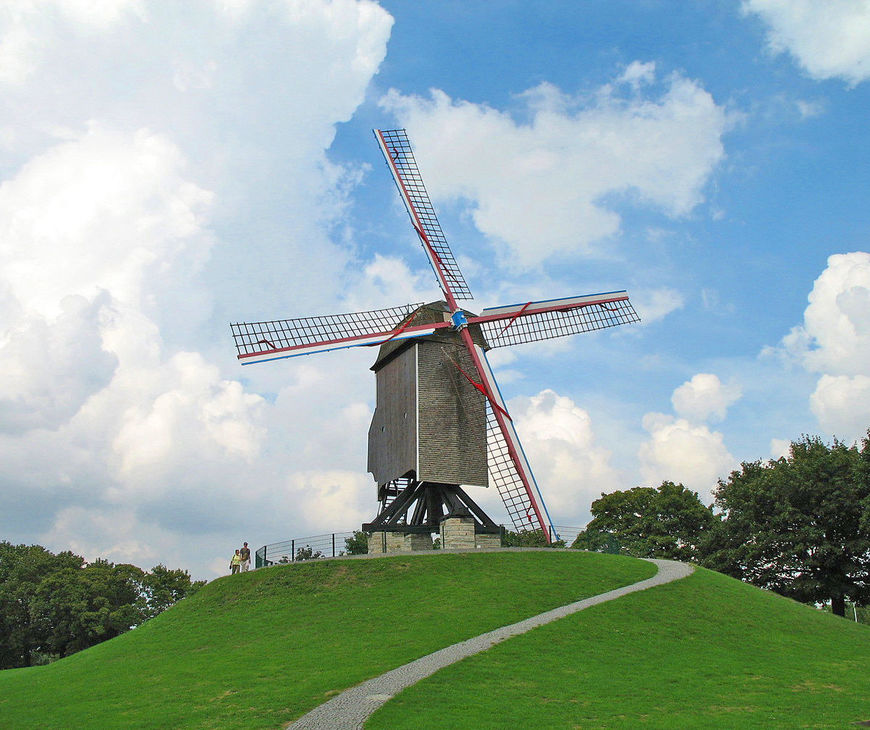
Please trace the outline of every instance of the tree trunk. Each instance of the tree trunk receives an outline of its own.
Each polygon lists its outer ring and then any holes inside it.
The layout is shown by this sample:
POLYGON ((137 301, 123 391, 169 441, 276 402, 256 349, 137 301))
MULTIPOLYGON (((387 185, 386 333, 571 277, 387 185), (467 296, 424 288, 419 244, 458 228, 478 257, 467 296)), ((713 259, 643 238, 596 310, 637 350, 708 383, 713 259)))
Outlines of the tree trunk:
POLYGON ((842 595, 840 596, 832 596, 831 601, 832 613, 841 617, 845 617, 845 599, 842 595))

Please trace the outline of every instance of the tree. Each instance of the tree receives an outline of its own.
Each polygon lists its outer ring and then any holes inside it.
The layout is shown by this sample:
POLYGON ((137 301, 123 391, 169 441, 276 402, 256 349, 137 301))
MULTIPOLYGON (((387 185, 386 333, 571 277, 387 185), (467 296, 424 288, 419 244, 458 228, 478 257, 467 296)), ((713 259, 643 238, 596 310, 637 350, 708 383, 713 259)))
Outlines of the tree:
POLYGON ((536 529, 522 532, 516 532, 505 530, 502 535, 501 547, 548 547, 557 548, 566 546, 564 540, 555 540, 551 543, 547 543, 545 533, 540 529, 536 529))
POLYGON ((84 563, 84 559, 68 551, 56 555, 40 546, 14 545, 3 540, 0 544, 0 669, 32 665, 37 654, 45 652, 42 639, 31 617, 31 600, 38 586, 49 574, 66 569, 80 569, 84 563))
POLYGON ((319 550, 316 551, 308 545, 297 549, 295 560, 298 562, 307 560, 316 559, 324 557, 324 554, 319 550))
POLYGON ((146 617, 141 587, 144 571, 132 565, 115 565, 103 560, 98 560, 79 569, 68 568, 52 573, 39 584, 30 603, 31 616, 40 634, 44 651, 62 656, 66 656, 121 634, 141 623, 146 617))
POLYGON ((745 463, 725 481, 720 480, 715 496, 716 504, 723 512, 722 524, 711 536, 704 564, 756 585, 805 602, 820 603, 830 599, 834 614, 844 616, 846 597, 864 605, 870 598, 870 477, 870 437, 864 441, 862 451, 835 441, 829 447, 817 437, 805 436, 802 440, 792 443, 789 456, 774 461, 745 463))
POLYGON ((348 555, 360 555, 368 553, 368 534, 362 531, 354 531, 352 536, 345 539, 345 547, 348 555))
POLYGON ((145 602, 145 618, 151 618, 166 610, 180 600, 194 594, 204 585, 205 581, 192 581, 189 572, 179 569, 168 569, 164 564, 158 564, 150 572, 145 574, 142 580, 142 586, 145 602))
POLYGON ((120 634, 161 612, 182 598, 195 592, 204 582, 191 583, 189 574, 160 565, 147 574, 136 566, 97 560, 87 565, 83 558, 70 552, 54 554, 40 546, 14 545, 0 541, 0 669, 27 666, 51 657, 65 656, 120 634))
POLYGON ((638 487, 603 495, 592 503, 591 511, 594 518, 577 537, 572 547, 603 552, 621 552, 638 557, 658 557, 685 561, 698 559, 701 541, 717 520, 711 508, 703 506, 697 494, 680 485, 666 480, 658 488, 638 487))

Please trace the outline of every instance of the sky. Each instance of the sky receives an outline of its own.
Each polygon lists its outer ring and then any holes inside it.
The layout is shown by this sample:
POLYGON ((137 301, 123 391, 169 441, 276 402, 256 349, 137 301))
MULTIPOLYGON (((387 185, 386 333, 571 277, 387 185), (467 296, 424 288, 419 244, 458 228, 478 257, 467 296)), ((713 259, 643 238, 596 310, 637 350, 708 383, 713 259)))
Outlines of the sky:
MULTIPOLYGON (((675 480, 711 504, 714 486, 742 462, 780 457, 804 433, 850 443, 866 435, 870 415, 870 1, 765 0, 685 2, 674 0, 495 1, 223 0, 168 3, 139 0, 7 0, 0 13, 0 539, 149 567, 161 563, 210 579, 224 572, 233 548, 357 528, 376 514, 376 490, 366 467, 366 439, 375 399, 372 350, 361 348, 240 367, 228 323, 358 311, 439 299, 439 291, 370 130, 405 127, 448 240, 474 296, 467 309, 626 289, 643 322, 600 332, 493 351, 490 358, 555 525, 583 527, 601 493, 675 480)), ((508 519, 493 489, 472 493, 498 523, 508 519)))

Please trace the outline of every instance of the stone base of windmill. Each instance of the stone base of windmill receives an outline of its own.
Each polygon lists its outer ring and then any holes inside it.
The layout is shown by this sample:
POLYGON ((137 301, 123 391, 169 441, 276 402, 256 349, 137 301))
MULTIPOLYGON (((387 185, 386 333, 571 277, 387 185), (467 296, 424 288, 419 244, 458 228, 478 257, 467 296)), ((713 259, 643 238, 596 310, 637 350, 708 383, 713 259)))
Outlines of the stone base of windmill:
POLYGON ((377 531, 370 534, 368 541, 368 554, 377 554, 433 550, 433 542, 430 534, 391 532, 377 531))
POLYGON ((441 549, 470 549, 497 548, 501 546, 501 534, 477 533, 475 529, 475 521, 472 517, 460 516, 454 516, 443 519, 440 526, 441 549))
MULTIPOLYGON (((475 522, 472 517, 446 517, 440 524, 440 536, 441 548, 446 550, 461 549, 487 549, 501 547, 501 534, 484 534, 475 532, 475 522)), ((368 554, 378 554, 425 551, 434 549, 431 534, 376 531, 371 534, 368 541, 368 554)))

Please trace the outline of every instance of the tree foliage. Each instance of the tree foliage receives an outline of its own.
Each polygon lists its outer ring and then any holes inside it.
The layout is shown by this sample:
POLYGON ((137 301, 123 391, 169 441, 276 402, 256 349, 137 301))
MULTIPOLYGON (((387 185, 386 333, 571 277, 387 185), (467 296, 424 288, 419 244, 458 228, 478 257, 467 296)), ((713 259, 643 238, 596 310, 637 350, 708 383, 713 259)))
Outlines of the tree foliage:
POLYGON ((368 534, 362 531, 354 531, 352 536, 345 539, 345 547, 347 555, 362 555, 368 553, 368 534))
POLYGON ((0 669, 30 665, 47 657, 66 656, 129 630, 161 612, 182 598, 195 592, 205 581, 191 582, 188 572, 157 565, 149 574, 135 566, 99 560, 86 564, 83 558, 70 552, 54 554, 40 546, 13 545, 4 541, 0 543, 0 669))
POLYGON ((564 540, 555 540, 551 543, 547 543, 545 532, 539 529, 520 532, 514 532, 506 529, 502 534, 501 547, 548 547, 557 548, 566 546, 564 540))
POLYGON ((295 560, 298 562, 325 557, 321 550, 315 550, 309 545, 298 548, 296 553, 295 560))
POLYGON ((685 561, 697 559, 701 542, 717 520, 710 507, 704 507, 697 494, 680 485, 666 480, 658 488, 638 487, 603 495, 591 505, 593 519, 577 537, 571 547, 602 552, 620 552, 638 557, 652 557, 673 559, 685 561))
POLYGON ((773 461, 745 463, 724 481, 720 480, 716 495, 716 504, 723 513, 723 521, 711 536, 704 565, 803 602, 831 601, 833 613, 843 616, 846 597, 865 605, 870 596, 870 439, 864 440, 862 450, 835 441, 831 447, 815 437, 805 437, 791 445, 790 455, 773 461))

